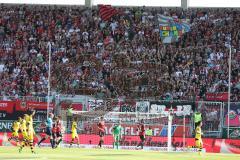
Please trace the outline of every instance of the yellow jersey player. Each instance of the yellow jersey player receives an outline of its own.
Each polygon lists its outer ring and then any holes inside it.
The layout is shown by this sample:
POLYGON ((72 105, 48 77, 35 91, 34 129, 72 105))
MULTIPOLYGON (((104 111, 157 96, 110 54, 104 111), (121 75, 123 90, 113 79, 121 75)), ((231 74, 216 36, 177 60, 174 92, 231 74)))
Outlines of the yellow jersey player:
POLYGON ((22 134, 23 138, 23 141, 27 141, 27 128, 26 121, 23 117, 23 120, 21 117, 20 126, 20 130, 22 134))
POLYGON ((36 153, 33 151, 33 144, 35 132, 33 126, 33 116, 35 115, 35 111, 32 111, 34 112, 30 115, 29 115, 27 123, 28 138, 28 140, 32 153, 36 153))
POLYGON ((201 120, 200 122, 197 123, 197 126, 195 130, 195 145, 199 150, 199 154, 201 154, 201 149, 202 151, 203 145, 202 138, 201 137, 203 134, 201 130, 202 124, 201 120))
POLYGON ((79 146, 79 138, 77 132, 77 128, 78 130, 77 125, 77 118, 75 117, 72 123, 72 136, 71 134, 72 139, 70 144, 70 148, 74 142, 75 139, 77 139, 77 143, 79 146))
POLYGON ((28 143, 29 145, 32 153, 35 153, 33 149, 33 143, 35 132, 34 133, 33 122, 33 116, 35 115, 35 111, 33 111, 33 113, 29 115, 25 114, 24 117, 24 118, 26 122, 26 132, 27 134, 26 141, 23 142, 19 150, 19 152, 21 152, 24 146, 25 147, 28 143))
POLYGON ((14 121, 12 128, 12 134, 10 138, 7 140, 9 141, 13 140, 12 139, 16 141, 17 143, 17 147, 19 144, 19 134, 18 134, 20 127, 21 117, 19 117, 17 121, 14 121))

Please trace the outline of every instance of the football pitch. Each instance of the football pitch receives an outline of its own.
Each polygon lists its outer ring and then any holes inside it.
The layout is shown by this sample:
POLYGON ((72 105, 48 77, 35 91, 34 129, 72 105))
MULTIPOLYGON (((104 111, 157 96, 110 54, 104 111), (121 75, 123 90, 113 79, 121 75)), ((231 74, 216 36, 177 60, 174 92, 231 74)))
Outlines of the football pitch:
POLYGON ((18 147, 0 147, 0 160, 235 160, 240 158, 240 155, 232 154, 223 154, 203 153, 201 156, 197 153, 172 153, 174 152, 169 153, 165 152, 149 151, 141 151, 139 150, 135 151, 123 150, 101 149, 90 149, 68 148, 59 148, 53 150, 49 148, 35 148, 36 154, 31 154, 30 150, 29 148, 25 148, 22 153, 18 153, 18 147))

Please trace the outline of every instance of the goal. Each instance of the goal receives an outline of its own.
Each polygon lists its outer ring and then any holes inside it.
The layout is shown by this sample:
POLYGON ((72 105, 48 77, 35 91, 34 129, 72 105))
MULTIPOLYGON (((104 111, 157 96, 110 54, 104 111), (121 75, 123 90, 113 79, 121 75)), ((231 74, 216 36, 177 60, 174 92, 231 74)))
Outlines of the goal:
MULTIPOLYGON (((73 111, 73 117, 78 117, 78 126, 79 130, 80 142, 82 146, 87 147, 93 148, 97 146, 99 138, 98 133, 97 124, 101 116, 105 118, 104 119, 106 124, 105 128, 106 134, 104 138, 104 147, 108 148, 112 148, 113 139, 112 134, 112 128, 114 124, 120 121, 123 128, 122 133, 122 138, 120 144, 122 149, 135 149, 140 139, 138 136, 138 125, 141 120, 143 120, 145 125, 146 139, 144 145, 144 150, 154 150, 169 151, 184 150, 187 138, 192 136, 192 112, 186 110, 163 110, 158 113, 152 113, 130 112, 107 112, 99 110, 97 111, 73 111)), ((70 136, 66 136, 65 142, 70 141, 70 136)))

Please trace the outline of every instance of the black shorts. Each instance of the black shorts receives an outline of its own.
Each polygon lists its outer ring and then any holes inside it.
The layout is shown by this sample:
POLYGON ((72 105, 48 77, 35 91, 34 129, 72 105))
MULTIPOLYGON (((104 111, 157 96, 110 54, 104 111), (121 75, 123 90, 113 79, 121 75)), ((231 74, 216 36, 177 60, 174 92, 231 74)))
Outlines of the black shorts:
POLYGON ((52 135, 53 139, 57 138, 57 137, 56 133, 52 132, 52 135))
POLYGON ((99 131, 99 136, 102 137, 106 134, 105 133, 101 131, 99 131))
POLYGON ((53 134, 52 133, 52 129, 49 127, 46 128, 46 133, 48 136, 52 136, 53 134))
POLYGON ((56 134, 57 138, 62 137, 62 133, 61 132, 57 132, 56 134))
POLYGON ((139 136, 142 142, 143 141, 145 140, 145 136, 143 135, 139 135, 139 136))

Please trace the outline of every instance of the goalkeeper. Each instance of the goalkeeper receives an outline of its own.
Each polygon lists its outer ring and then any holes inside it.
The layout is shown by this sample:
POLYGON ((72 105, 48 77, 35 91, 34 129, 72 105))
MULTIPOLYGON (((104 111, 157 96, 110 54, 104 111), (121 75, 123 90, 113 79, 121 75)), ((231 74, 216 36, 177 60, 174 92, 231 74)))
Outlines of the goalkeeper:
POLYGON ((121 123, 119 120, 119 123, 114 125, 113 128, 113 134, 114 140, 113 145, 113 149, 115 149, 115 145, 118 150, 119 148, 120 140, 122 136, 122 130, 121 123))
POLYGON ((197 126, 195 132, 195 145, 198 149, 200 155, 203 147, 202 136, 203 134, 201 130, 202 124, 201 120, 200 122, 197 123, 197 126))

